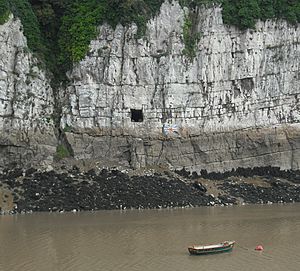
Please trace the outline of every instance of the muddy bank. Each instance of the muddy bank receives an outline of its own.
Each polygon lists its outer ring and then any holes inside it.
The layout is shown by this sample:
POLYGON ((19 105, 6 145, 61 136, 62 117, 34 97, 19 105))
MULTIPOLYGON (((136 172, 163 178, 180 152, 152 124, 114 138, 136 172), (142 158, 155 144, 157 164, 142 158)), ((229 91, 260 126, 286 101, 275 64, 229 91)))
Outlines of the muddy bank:
POLYGON ((269 171, 264 170, 262 176, 256 175, 257 171, 244 171, 248 174, 226 173, 220 178, 220 174, 210 175, 206 174, 201 175, 188 173, 183 170, 176 172, 147 170, 138 173, 118 170, 90 170, 86 172, 80 171, 76 166, 71 169, 63 171, 39 171, 32 168, 25 170, 16 168, 4 170, 0 176, 0 205, 2 213, 21 213, 42 211, 51 212, 94 210, 131 209, 166 208, 223 205, 250 203, 283 203, 300 201, 300 189, 297 172, 285 175, 282 173, 272 176, 269 171))

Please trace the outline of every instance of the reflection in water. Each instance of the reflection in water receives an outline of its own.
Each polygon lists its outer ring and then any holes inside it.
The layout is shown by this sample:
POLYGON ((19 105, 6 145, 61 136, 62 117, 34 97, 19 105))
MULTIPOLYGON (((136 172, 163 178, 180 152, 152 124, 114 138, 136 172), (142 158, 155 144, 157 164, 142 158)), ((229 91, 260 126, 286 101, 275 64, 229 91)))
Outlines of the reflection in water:
POLYGON ((300 248, 300 204, 289 205, 226 207, 208 207, 189 209, 165 210, 129 211, 124 212, 114 211, 106 211, 93 213, 63 214, 43 214, 4 216, 0 216, 0 270, 44 271, 57 270, 124 270, 193 270, 201 266, 201 270, 232 270, 299 270, 300 262, 296 253, 300 248), (232 253, 202 256, 190 256, 187 251, 187 246, 194 243, 214 243, 224 240, 236 240, 237 244, 232 253), (254 251, 255 246, 262 243, 265 249, 263 253, 254 251))

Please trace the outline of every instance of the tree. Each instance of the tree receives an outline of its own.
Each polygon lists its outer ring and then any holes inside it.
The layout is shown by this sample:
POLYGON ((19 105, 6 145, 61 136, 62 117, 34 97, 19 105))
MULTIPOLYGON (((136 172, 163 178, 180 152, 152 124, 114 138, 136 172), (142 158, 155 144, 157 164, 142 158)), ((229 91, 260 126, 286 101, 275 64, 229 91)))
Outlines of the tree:
POLYGON ((261 17, 259 17, 263 20, 269 19, 273 19, 275 17, 274 0, 261 0, 259 1, 260 11, 261 17))
POLYGON ((240 22, 240 27, 243 29, 250 28, 254 28, 256 20, 259 18, 260 18, 260 8, 258 4, 257 0, 241 0, 238 6, 238 15, 240 22))

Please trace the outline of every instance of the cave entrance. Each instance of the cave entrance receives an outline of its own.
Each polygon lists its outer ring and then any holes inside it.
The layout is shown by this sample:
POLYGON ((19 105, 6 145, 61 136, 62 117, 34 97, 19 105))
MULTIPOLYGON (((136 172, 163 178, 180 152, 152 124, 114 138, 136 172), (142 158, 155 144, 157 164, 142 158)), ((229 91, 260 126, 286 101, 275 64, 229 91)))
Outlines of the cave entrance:
POLYGON ((144 118, 143 117, 143 113, 142 109, 131 109, 131 121, 134 122, 143 122, 144 118))

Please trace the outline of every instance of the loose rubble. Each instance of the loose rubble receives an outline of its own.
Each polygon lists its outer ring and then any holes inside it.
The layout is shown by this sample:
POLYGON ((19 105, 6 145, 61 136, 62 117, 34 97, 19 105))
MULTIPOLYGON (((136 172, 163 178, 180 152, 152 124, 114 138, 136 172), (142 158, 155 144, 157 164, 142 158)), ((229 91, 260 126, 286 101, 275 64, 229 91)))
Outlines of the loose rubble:
POLYGON ((1 176, 1 182, 10 188, 15 195, 15 212, 58 211, 71 211, 92 210, 131 209, 162 208, 185 207, 208 205, 213 199, 202 190, 184 182, 177 178, 169 178, 165 175, 159 174, 140 176, 130 176, 117 170, 103 170, 97 174, 94 170, 84 173, 75 168, 67 173, 58 173, 53 171, 47 172, 40 172, 30 169, 24 173, 20 170, 11 171, 1 176))
POLYGON ((228 194, 235 198, 242 198, 245 203, 254 204, 261 203, 266 204, 279 203, 300 202, 300 186, 298 185, 286 183, 279 180, 275 180, 271 179, 267 179, 265 181, 270 183, 270 187, 266 187, 256 186, 253 184, 243 183, 239 183, 230 180, 226 180, 220 187, 228 194))
MULTIPOLYGON (((227 173, 221 178, 219 174, 211 175, 207 179, 195 173, 190 174, 184 170, 173 172, 152 172, 136 175, 115 169, 103 169, 97 172, 93 170, 86 172, 81 172, 76 166, 71 169, 64 172, 50 171, 39 171, 32 168, 25 170, 16 168, 3 171, 0 175, 0 188, 11 192, 13 207, 9 209, 5 208, 5 204, 10 195, 5 194, 0 205, 2 213, 60 212, 70 211, 75 212, 86 210, 141 209, 211 206, 220 205, 224 206, 236 204, 264 204, 279 203, 300 202, 300 187, 297 177, 293 183, 290 178, 280 178, 272 176, 259 176, 259 183, 255 183, 250 177, 255 174, 256 170, 238 177, 236 172, 227 173), (213 185, 219 192, 215 195, 209 192, 208 184, 213 185)), ((294 178, 298 174, 294 173, 294 178)))

